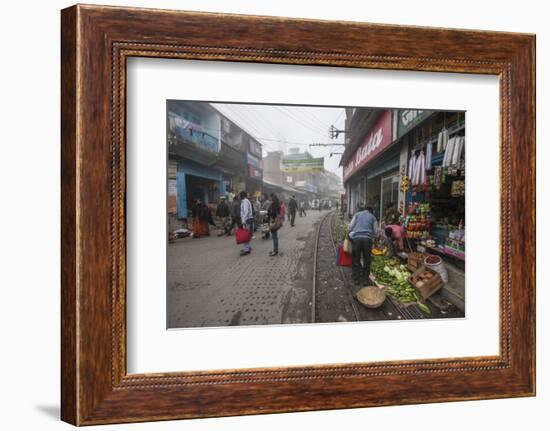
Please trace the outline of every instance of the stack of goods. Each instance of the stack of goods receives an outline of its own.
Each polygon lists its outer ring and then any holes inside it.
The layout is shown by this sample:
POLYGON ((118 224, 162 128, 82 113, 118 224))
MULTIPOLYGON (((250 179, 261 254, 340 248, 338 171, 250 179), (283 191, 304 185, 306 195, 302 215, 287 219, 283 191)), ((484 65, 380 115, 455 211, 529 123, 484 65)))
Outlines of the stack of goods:
POLYGON ((451 191, 451 196, 456 197, 460 197, 465 195, 465 181, 463 180, 456 180, 452 182, 451 191))
POLYGON ((465 255, 465 243, 464 238, 465 232, 463 229, 460 229, 449 232, 449 235, 446 239, 444 249, 446 253, 455 256, 459 258, 464 259, 465 255))
POLYGON ((431 225, 431 220, 429 216, 423 214, 421 215, 411 215, 407 216, 405 224, 406 228, 407 237, 411 239, 425 239, 429 237, 429 232, 431 225))
POLYGON ((407 267, 412 273, 422 265, 424 260, 427 255, 424 253, 414 252, 412 252, 408 254, 407 261, 407 267))
POLYGON ((428 215, 430 212, 431 208, 429 203, 412 202, 409 205, 407 213, 410 215, 428 215))
POLYGON ((444 283, 439 273, 425 267, 426 266, 421 266, 410 276, 409 281, 418 291, 424 300, 430 297, 442 287, 444 283))
POLYGON ((408 208, 408 214, 404 223, 407 233, 407 237, 410 239, 424 239, 428 237, 431 226, 431 221, 430 212, 431 208, 429 203, 412 202, 408 208))

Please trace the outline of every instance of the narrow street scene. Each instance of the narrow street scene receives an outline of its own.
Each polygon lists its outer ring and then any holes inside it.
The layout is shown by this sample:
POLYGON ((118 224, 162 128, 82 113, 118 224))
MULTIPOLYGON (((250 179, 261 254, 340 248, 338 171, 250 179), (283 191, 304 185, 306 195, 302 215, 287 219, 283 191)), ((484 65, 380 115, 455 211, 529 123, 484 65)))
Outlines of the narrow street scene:
POLYGON ((288 221, 279 229, 279 255, 274 257, 268 255, 272 248, 271 239, 264 239, 258 231, 251 243, 252 250, 249 256, 241 257, 234 237, 218 236, 215 228, 209 237, 194 240, 190 237, 182 239, 168 245, 168 327, 221 326, 252 324, 311 323, 312 284, 311 279, 311 255, 316 227, 328 211, 314 211, 306 217, 298 218, 293 228, 288 221))
POLYGON ((167 101, 167 328, 178 328, 356 322, 361 321, 458 318, 465 316, 465 171, 464 112, 387 109, 192 102, 171 100, 167 101))

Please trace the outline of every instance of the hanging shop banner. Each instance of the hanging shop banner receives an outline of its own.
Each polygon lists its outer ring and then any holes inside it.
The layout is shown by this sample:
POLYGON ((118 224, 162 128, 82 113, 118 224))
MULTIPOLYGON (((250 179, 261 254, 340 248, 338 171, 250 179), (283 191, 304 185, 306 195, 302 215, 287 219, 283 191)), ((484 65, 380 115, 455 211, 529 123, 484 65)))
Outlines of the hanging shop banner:
POLYGON ((397 139, 401 137, 407 133, 431 115, 434 112, 430 110, 400 110, 398 114, 397 139))
POLYGON ((171 214, 176 214, 177 212, 177 180, 175 179, 169 179, 168 182, 168 213, 171 214))
POLYGON ((258 158, 262 158, 262 148, 260 143, 252 138, 249 138, 249 152, 258 157, 258 158))
POLYGON ((381 115, 365 138, 365 140, 356 148, 355 152, 344 168, 343 173, 343 178, 344 182, 355 173, 369 162, 375 158, 393 142, 392 137, 392 110, 385 110, 381 115))
POLYGON ((281 161, 281 171, 287 173, 299 173, 324 172, 324 156, 319 158, 309 158, 297 159, 283 158, 281 161))
POLYGON ((261 160, 249 153, 247 153, 247 162, 248 164, 253 166, 256 168, 261 169, 261 160))
POLYGON ((249 170, 249 177, 252 178, 261 179, 262 177, 262 173, 261 169, 255 167, 251 165, 248 166, 249 170))

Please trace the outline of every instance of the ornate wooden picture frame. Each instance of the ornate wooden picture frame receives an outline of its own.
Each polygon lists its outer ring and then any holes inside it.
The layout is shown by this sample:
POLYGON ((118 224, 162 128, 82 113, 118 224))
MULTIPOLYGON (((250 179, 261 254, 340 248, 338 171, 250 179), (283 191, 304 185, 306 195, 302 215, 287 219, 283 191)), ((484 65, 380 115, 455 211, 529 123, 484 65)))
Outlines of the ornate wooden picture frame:
POLYGON ((77 5, 62 11, 61 45, 62 195, 62 348, 61 415, 65 422, 81 425, 405 404, 535 395, 535 35, 339 22, 77 5), (126 374, 126 262, 125 258, 126 60, 132 56, 300 65, 324 65, 359 68, 469 73, 498 75, 500 84, 500 319, 500 352, 498 356, 456 358, 257 369, 146 374, 126 374))

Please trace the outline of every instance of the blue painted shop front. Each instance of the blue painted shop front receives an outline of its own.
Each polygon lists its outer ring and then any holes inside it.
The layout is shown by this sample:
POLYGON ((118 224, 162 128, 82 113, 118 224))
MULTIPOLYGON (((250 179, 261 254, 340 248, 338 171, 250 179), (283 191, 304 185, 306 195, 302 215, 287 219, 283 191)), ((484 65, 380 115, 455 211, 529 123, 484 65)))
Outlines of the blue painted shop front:
POLYGON ((178 162, 176 178, 177 182, 177 192, 178 196, 177 203, 178 218, 182 219, 188 217, 188 212, 189 206, 193 199, 199 198, 207 204, 212 202, 219 197, 226 194, 225 184, 221 173, 214 169, 186 160, 180 159, 178 162))

